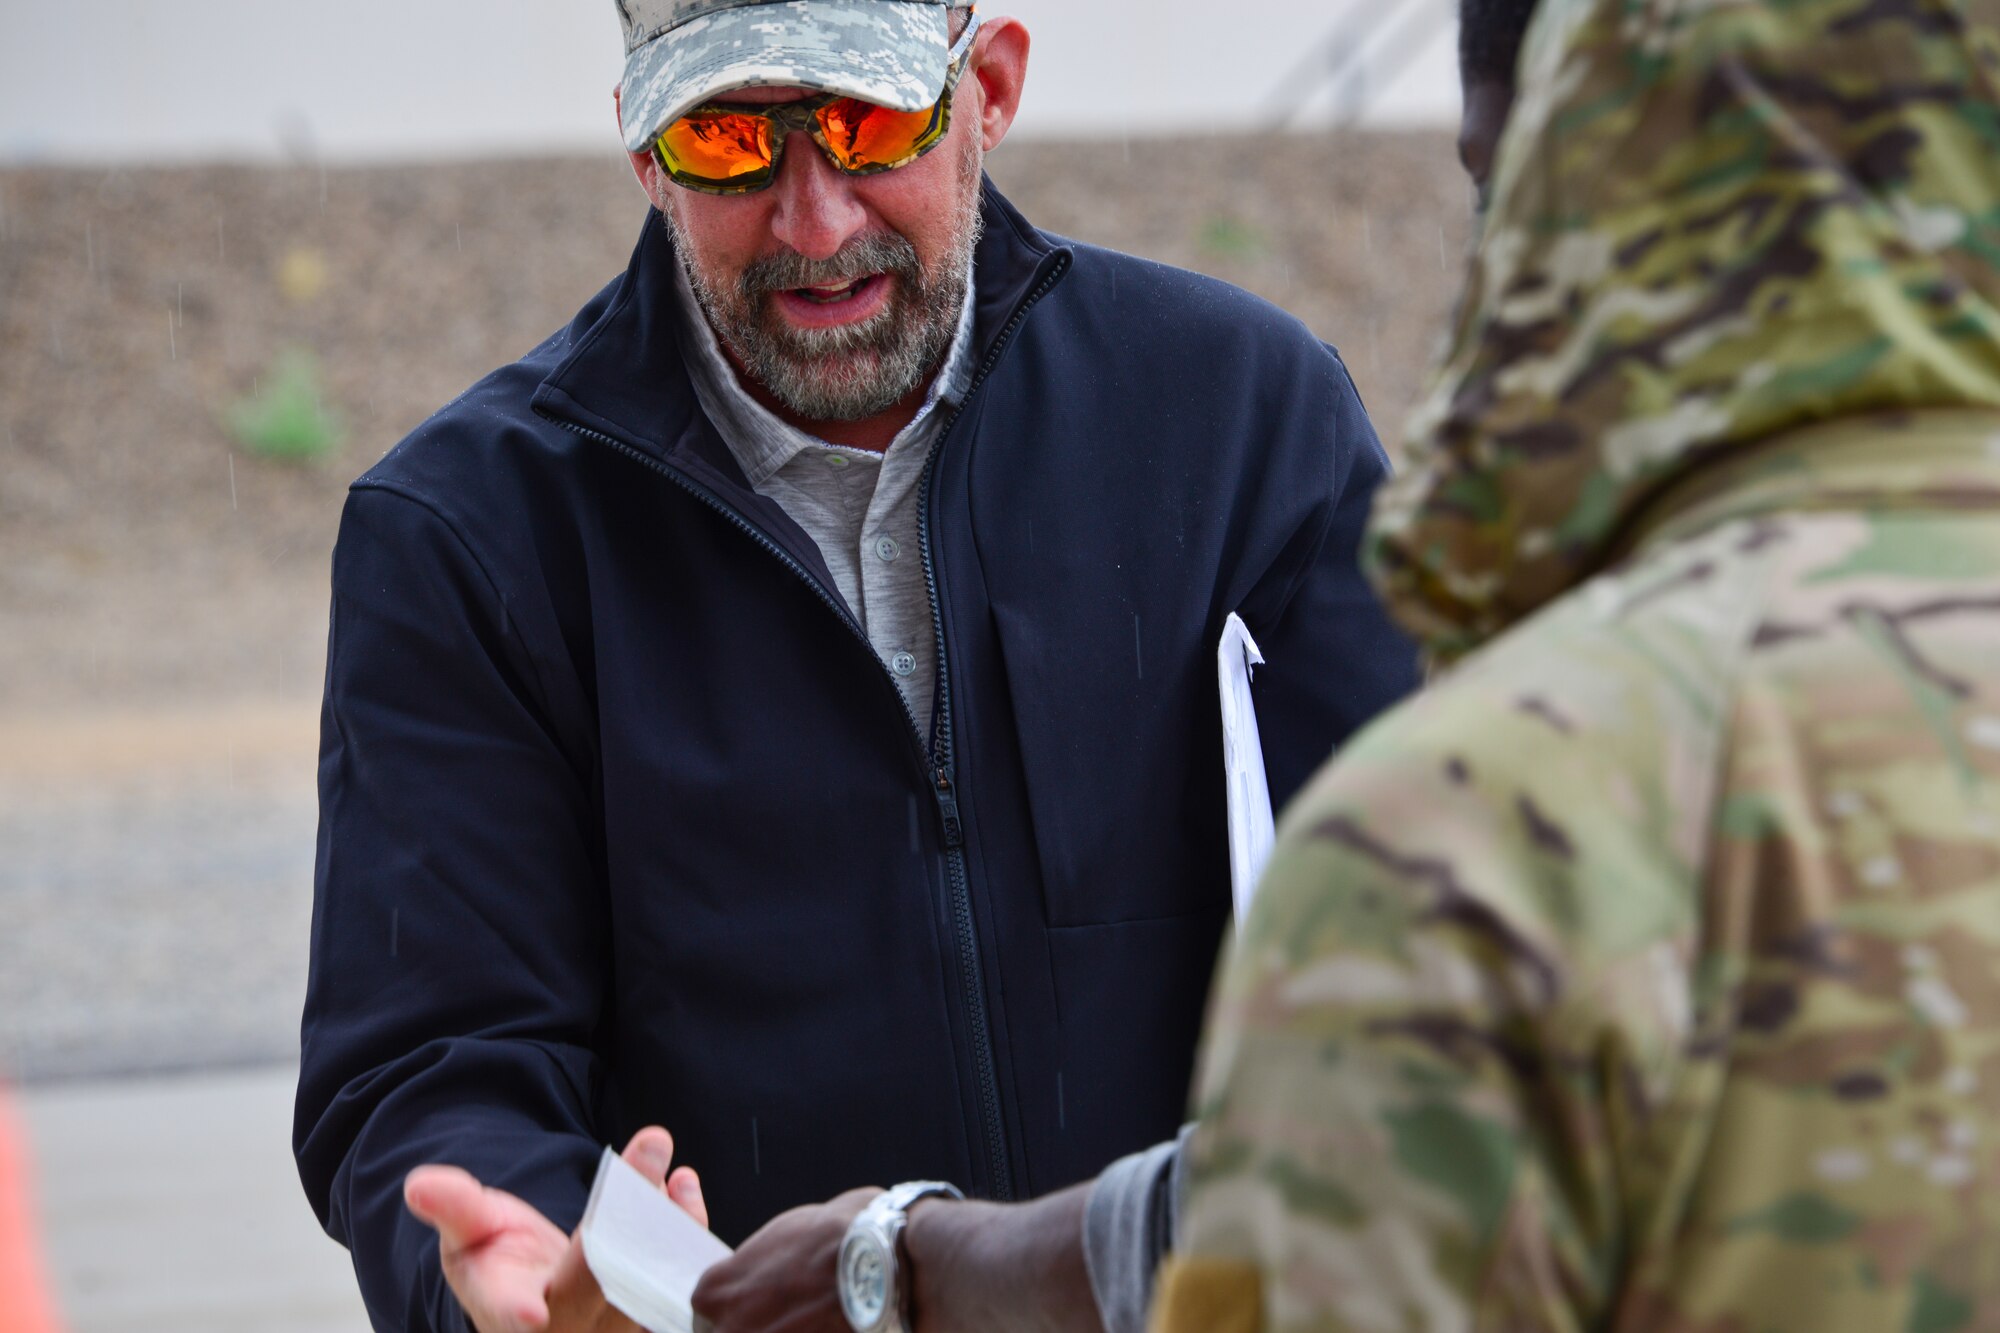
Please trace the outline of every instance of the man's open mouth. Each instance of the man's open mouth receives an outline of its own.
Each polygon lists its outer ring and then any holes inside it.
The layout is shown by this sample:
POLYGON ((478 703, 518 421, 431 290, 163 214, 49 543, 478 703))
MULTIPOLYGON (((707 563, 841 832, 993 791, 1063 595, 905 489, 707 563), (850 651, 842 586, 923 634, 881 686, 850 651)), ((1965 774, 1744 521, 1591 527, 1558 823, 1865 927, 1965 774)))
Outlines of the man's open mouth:
POLYGON ((869 274, 847 279, 837 283, 792 289, 794 295, 814 304, 829 305, 851 301, 866 292, 880 279, 880 275, 869 274))

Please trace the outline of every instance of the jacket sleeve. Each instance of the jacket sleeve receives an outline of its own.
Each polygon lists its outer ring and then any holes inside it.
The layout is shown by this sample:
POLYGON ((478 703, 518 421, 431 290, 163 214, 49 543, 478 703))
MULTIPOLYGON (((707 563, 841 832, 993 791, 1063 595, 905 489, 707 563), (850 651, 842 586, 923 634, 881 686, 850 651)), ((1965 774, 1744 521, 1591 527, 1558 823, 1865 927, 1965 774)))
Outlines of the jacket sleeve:
POLYGON ((1337 378, 1332 418, 1286 421, 1284 428, 1310 439, 1301 470, 1314 502, 1271 580, 1251 595, 1242 612, 1267 662, 1256 669, 1253 684, 1273 805, 1280 809, 1337 747, 1377 714, 1412 691, 1420 680, 1416 646, 1391 620, 1360 568, 1357 557, 1376 488, 1388 476, 1388 461, 1346 369, 1332 349, 1325 349, 1337 378))
POLYGON ((565 1229, 578 1221, 599 1150, 591 1124, 595 1032, 603 1006, 608 935, 587 769, 558 742, 539 705, 538 668, 512 629, 507 601, 451 523, 421 499, 364 483, 349 498, 334 556, 333 601, 319 771, 320 814, 311 954, 293 1143, 303 1183, 325 1229, 351 1251, 364 1299, 377 1329, 462 1330, 467 1325, 442 1277, 435 1235, 409 1215, 401 1199, 402 1178, 417 1164, 448 1162, 527 1200, 565 1229))

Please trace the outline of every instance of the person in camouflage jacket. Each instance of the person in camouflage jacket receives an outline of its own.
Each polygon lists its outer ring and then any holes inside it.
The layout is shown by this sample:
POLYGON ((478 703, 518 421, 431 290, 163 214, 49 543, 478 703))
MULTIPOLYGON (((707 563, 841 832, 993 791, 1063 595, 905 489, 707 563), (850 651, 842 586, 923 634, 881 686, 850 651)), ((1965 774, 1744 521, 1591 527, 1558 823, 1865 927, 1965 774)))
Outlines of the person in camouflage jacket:
POLYGON ((1165 1333, 1246 1329, 1941 1333, 2000 1329, 2000 0, 1544 0, 1530 31, 1469 287, 1412 439, 1409 467, 1378 504, 1370 561, 1396 611, 1451 668, 1431 690, 1366 730, 1285 814, 1277 853, 1217 989, 1200 1079, 1179 1252, 1162 1279, 1154 1325, 1165 1333))

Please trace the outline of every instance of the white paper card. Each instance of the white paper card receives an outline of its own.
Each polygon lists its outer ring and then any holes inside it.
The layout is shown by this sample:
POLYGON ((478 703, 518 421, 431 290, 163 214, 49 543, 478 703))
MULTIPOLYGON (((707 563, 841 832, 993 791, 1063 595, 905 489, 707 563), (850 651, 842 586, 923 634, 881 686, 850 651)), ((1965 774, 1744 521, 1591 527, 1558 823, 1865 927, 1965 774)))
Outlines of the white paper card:
POLYGON ((1252 668, 1265 662, 1244 621, 1234 612, 1227 618, 1218 650, 1218 665, 1228 812, 1228 826, 1235 918, 1239 925, 1245 919, 1261 873, 1269 859, 1275 839, 1274 819, 1251 688, 1252 668))
POLYGON ((703 1272, 733 1252, 609 1148, 605 1149, 580 1229, 585 1259, 610 1305, 652 1333, 693 1333, 692 1295, 703 1272))

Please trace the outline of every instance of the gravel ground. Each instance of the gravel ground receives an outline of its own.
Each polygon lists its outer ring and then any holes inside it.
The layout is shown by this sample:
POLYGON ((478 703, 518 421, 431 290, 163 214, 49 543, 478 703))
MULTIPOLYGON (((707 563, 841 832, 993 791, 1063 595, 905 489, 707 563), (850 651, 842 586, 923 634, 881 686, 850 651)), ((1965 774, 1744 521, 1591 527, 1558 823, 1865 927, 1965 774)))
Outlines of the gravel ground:
MULTIPOLYGON (((642 212, 620 158, 372 168, 0 171, 0 1072, 31 1080, 290 1057, 294 1050, 310 897, 312 724, 324 647, 326 566, 345 482, 466 383, 537 342, 623 266, 642 212), (286 347, 317 357, 323 408, 342 424, 342 444, 312 464, 276 464, 241 451, 226 427, 233 404, 258 391, 286 347)), ((991 159, 992 174, 1032 219, 1050 230, 1214 273, 1280 302, 1342 348, 1385 437, 1393 439, 1456 286, 1468 200, 1443 134, 1354 134, 1169 143, 1009 144, 991 159)))
POLYGON ((0 1067, 21 1080, 171 1070, 294 1059, 304 982, 315 816, 310 779, 279 788, 140 785, 52 796, 13 794, 0 815, 0 1067))
POLYGON ((28 1082, 293 1060, 305 978, 315 820, 313 710, 306 705, 130 711, 0 724, 0 1073, 28 1082))

